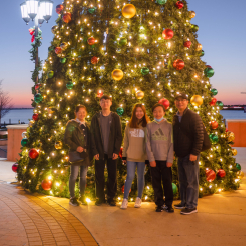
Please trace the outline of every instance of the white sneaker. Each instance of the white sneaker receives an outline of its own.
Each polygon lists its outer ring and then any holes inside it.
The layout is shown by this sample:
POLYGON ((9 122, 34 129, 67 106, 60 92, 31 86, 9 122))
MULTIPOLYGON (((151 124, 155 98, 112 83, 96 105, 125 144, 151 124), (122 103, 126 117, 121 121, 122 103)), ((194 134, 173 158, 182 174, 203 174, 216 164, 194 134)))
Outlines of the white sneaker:
POLYGON ((142 203, 141 198, 137 197, 135 201, 135 203, 134 207, 136 208, 140 208, 141 206, 141 201, 142 203))
POLYGON ((127 209, 128 201, 128 200, 124 198, 123 200, 120 208, 123 209, 127 209))

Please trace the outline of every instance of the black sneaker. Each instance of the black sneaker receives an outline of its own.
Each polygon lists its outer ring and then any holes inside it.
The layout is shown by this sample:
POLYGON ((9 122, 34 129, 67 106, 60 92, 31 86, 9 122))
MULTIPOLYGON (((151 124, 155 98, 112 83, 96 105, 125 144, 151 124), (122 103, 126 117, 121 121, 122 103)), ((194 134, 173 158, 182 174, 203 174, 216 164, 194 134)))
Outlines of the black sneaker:
POLYGON ((185 208, 181 210, 180 214, 186 215, 194 213, 197 213, 198 212, 197 208, 193 208, 189 209, 190 208, 185 208))
POLYGON ((164 210, 169 213, 173 213, 174 211, 173 207, 171 206, 165 206, 164 210))
POLYGON ((116 206, 116 202, 113 200, 109 200, 108 202, 109 206, 116 206))
POLYGON ((164 210, 163 206, 157 206, 155 211, 158 212, 162 212, 164 210))
POLYGON ((79 199, 79 201, 80 201, 82 205, 88 205, 87 201, 86 200, 85 196, 81 196, 79 199))
POLYGON ((184 209, 186 207, 184 206, 180 203, 173 206, 175 207, 173 208, 178 209, 184 209))
POLYGON ((102 201, 98 199, 97 199, 95 203, 96 206, 100 206, 105 202, 103 201, 102 201))
POLYGON ((70 205, 75 206, 79 206, 79 204, 76 198, 75 197, 71 197, 69 203, 70 205))

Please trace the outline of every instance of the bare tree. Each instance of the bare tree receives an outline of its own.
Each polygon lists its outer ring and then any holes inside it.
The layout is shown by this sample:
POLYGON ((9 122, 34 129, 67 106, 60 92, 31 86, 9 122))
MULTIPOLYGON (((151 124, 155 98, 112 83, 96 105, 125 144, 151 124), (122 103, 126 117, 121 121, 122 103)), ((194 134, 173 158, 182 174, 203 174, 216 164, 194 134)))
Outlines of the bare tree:
POLYGON ((12 102, 12 98, 10 97, 8 92, 4 92, 2 88, 2 84, 3 80, 0 80, 0 128, 1 126, 1 119, 10 111, 13 106, 12 102))

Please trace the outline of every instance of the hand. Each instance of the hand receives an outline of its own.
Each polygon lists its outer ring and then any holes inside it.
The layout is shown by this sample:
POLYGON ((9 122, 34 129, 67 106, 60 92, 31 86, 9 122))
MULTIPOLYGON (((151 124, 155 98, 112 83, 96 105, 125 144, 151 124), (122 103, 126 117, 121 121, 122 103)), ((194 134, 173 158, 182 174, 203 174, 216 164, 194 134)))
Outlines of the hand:
POLYGON ((126 160, 122 160, 123 164, 126 165, 127 161, 126 160))
POLYGON ((152 167, 156 167, 156 163, 157 162, 153 161, 151 162, 150 163, 151 168, 152 167))
POLYGON ((99 160, 99 154, 98 154, 94 156, 95 160, 99 160))
POLYGON ((197 160, 197 156, 195 156, 191 154, 190 155, 189 160, 192 162, 197 160))
POLYGON ((78 147, 77 147, 76 151, 80 153, 82 153, 84 149, 80 146, 78 147))
POLYGON ((172 167, 172 163, 167 162, 166 165, 168 168, 171 167, 172 167))
POLYGON ((113 153, 113 158, 111 159, 115 160, 119 157, 118 156, 117 154, 113 153))

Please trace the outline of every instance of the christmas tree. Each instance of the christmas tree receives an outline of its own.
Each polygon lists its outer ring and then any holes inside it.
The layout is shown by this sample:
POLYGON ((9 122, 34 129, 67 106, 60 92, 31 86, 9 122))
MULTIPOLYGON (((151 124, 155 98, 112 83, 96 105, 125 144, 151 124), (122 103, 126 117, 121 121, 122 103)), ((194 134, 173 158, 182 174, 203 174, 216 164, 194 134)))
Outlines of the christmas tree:
MULTIPOLYGON (((220 112, 223 106, 222 102, 217 101, 215 97, 218 91, 211 86, 210 79, 214 74, 213 68, 205 64, 201 58, 204 54, 197 33, 199 26, 190 23, 195 16, 195 11, 188 11, 187 1, 165 0, 134 0, 130 1, 116 0, 66 0, 63 4, 56 7, 56 11, 59 15, 55 25, 52 29, 54 35, 39 83, 35 83, 36 73, 33 77, 35 84, 33 88, 34 99, 33 104, 34 110, 33 119, 22 142, 22 150, 18 164, 18 180, 26 188, 33 192, 37 191, 52 195, 69 197, 68 186, 69 171, 68 154, 68 148, 63 142, 64 131, 68 120, 74 118, 74 109, 77 104, 86 105, 88 112, 87 118, 89 122, 94 113, 100 109, 99 98, 104 94, 111 95, 113 103, 111 110, 116 111, 121 118, 123 131, 130 118, 133 105, 137 103, 144 104, 151 119, 151 108, 155 103, 160 102, 166 107, 166 119, 171 122, 176 110, 174 106, 174 96, 181 91, 186 92, 190 99, 189 108, 201 115, 212 144, 212 149, 202 153, 200 164, 200 196, 230 189, 238 189, 240 182, 240 165, 236 163, 233 157, 237 152, 230 145, 234 139, 234 134, 226 131, 225 124, 220 112)), ((126 168, 119 157, 118 164, 118 196, 122 198, 126 174, 126 168)), ((87 198, 94 199, 94 168, 90 167, 88 172, 86 194, 87 198)), ((146 171, 146 185, 144 191, 145 200, 153 199, 153 193, 149 171, 147 166, 146 171)), ((176 160, 173 166, 173 192, 178 196, 177 188, 178 184, 176 160)), ((130 194, 131 200, 136 194, 137 184, 135 179, 130 194)))

